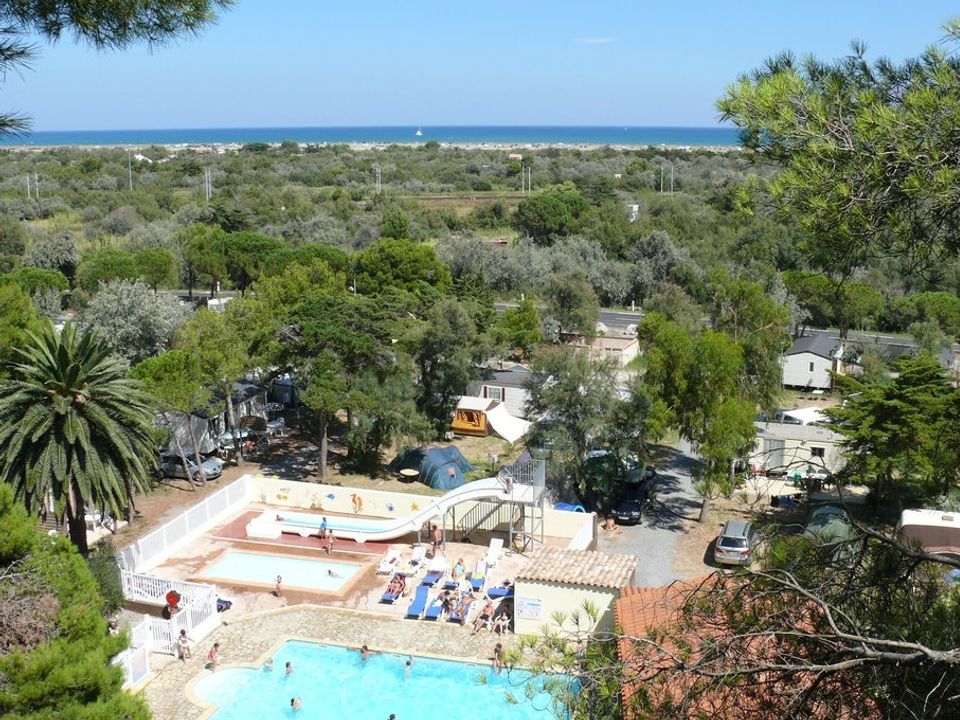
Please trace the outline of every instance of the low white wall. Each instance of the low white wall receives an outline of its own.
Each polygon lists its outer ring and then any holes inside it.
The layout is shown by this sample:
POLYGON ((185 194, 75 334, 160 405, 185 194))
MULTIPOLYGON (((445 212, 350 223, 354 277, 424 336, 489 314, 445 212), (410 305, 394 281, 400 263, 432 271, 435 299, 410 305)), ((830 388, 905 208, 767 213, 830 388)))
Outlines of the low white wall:
POLYGON ((401 517, 421 509, 439 497, 426 495, 382 491, 285 480, 272 476, 259 475, 251 476, 251 500, 266 504, 342 514, 356 514, 374 517, 391 518, 401 517))
POLYGON ((515 592, 515 633, 520 634, 540 634, 545 629, 587 632, 612 630, 614 625, 613 604, 619 596, 619 590, 570 584, 524 580, 517 580, 515 592), (595 625, 583 610, 583 602, 589 602, 598 610, 598 619, 595 625), (557 624, 554 617, 557 612, 566 616, 563 626, 557 624), (572 613, 579 613, 580 626, 574 624, 571 619, 572 613))
MULTIPOLYGON (((265 504, 341 514, 356 514, 374 517, 391 518, 401 517, 418 511, 441 496, 393 492, 283 480, 277 477, 258 474, 249 476, 251 500, 265 504)), ((550 537, 575 539, 577 544, 569 546, 574 549, 586 549, 593 540, 594 514, 559 511, 547 508, 544 513, 544 533, 550 537)), ((457 506, 458 518, 465 516, 478 504, 469 500, 457 506)))

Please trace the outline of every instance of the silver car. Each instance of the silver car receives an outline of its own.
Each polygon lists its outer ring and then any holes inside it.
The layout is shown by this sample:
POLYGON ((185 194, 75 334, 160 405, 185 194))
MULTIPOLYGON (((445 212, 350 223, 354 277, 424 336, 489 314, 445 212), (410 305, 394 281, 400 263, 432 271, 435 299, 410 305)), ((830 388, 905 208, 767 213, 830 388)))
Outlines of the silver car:
POLYGON ((743 520, 728 520, 716 542, 714 550, 714 560, 717 565, 750 565, 753 559, 753 551, 756 544, 756 539, 750 522, 743 520))
MULTIPOLYGON (((201 462, 198 466, 195 460, 195 456, 187 453, 186 457, 191 477, 197 480, 201 479, 200 468, 208 480, 219 478, 223 472, 222 464, 214 458, 201 458, 201 462)), ((159 470, 164 477, 185 478, 184 467, 179 455, 166 453, 160 456, 159 470)))

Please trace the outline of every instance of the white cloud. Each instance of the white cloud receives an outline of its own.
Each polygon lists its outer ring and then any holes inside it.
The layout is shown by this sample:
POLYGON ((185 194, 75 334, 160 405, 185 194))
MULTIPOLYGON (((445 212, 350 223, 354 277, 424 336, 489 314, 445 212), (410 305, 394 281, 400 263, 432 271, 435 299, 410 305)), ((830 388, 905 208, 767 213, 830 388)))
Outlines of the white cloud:
POLYGON ((615 42, 615 38, 611 37, 580 37, 575 40, 576 43, 586 45, 605 45, 615 42))

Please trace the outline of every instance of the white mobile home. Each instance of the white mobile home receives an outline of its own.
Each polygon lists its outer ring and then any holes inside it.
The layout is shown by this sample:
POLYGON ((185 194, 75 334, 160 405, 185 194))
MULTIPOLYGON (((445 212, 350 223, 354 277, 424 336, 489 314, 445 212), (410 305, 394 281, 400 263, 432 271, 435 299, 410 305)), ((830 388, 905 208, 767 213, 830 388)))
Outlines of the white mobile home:
POLYGON ((782 384, 786 387, 813 389, 832 389, 831 372, 843 373, 843 364, 842 360, 844 349, 843 343, 839 339, 819 334, 797 338, 790 349, 781 357, 782 375, 782 384))
POLYGON ((797 424, 793 422, 766 422, 758 421, 756 443, 750 458, 750 463, 756 471, 792 476, 799 474, 803 476, 837 472, 844 466, 842 453, 842 436, 826 427, 815 424, 797 424))

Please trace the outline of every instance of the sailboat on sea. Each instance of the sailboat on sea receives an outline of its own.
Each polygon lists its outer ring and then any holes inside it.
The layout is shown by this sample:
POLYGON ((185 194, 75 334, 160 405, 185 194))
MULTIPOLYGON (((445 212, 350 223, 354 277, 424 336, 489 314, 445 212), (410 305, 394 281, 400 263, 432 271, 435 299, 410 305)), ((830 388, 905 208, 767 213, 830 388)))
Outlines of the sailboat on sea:
POLYGON ((418 128, 415 134, 418 137, 423 135, 423 134, 421 126, 418 125, 418 128))

